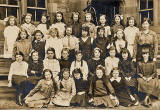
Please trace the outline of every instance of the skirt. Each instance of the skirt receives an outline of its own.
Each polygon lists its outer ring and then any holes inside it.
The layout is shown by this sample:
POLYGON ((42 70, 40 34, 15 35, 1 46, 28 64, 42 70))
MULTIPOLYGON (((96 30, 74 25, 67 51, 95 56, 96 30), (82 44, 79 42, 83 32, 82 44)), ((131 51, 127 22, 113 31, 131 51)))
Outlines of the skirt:
POLYGON ((78 95, 77 93, 72 99, 70 103, 71 103, 71 105, 79 106, 83 106, 83 107, 87 105, 87 99, 86 94, 78 95))
POLYGON ((111 99, 110 96, 106 95, 108 96, 94 97, 93 100, 93 105, 96 106, 104 105, 106 107, 110 107, 111 108, 117 106, 117 102, 116 101, 111 99))
POLYGON ((147 82, 142 79, 143 78, 138 78, 138 91, 146 93, 157 97, 160 97, 160 80, 155 78, 156 79, 151 79, 151 80, 147 82))
POLYGON ((66 92, 59 91, 55 96, 53 100, 52 98, 52 103, 59 106, 70 106, 70 102, 72 98, 70 93, 66 92))

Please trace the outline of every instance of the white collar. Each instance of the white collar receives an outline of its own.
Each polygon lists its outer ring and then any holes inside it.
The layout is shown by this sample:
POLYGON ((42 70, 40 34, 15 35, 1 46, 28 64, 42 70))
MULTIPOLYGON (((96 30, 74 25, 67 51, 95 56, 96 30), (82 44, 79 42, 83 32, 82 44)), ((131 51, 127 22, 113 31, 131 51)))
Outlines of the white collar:
MULTIPOLYGON (((35 39, 35 43, 39 42, 36 40, 35 39)), ((39 41, 41 42, 44 40, 42 39, 39 41)))
POLYGON ((121 80, 121 77, 119 77, 116 79, 113 77, 109 79, 111 80, 109 81, 113 82, 114 80, 118 82, 122 81, 121 80))

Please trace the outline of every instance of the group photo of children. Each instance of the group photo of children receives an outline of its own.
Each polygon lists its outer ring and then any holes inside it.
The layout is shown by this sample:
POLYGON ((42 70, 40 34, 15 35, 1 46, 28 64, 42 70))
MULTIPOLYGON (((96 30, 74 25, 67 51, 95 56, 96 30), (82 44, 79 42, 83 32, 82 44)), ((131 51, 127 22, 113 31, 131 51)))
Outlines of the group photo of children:
POLYGON ((64 13, 57 11, 54 16, 53 23, 50 23, 49 15, 45 13, 42 13, 40 23, 34 26, 32 18, 34 16, 30 13, 27 13, 22 20, 23 22, 19 27, 15 16, 10 16, 4 20, 7 22, 4 31, 4 36, 5 40, 4 45, 4 56, 2 57, 12 59, 12 64, 11 64, 8 76, 8 87, 12 87, 16 88, 16 98, 15 103, 21 106, 25 106, 31 108, 47 108, 48 106, 67 107, 71 106, 76 107, 86 107, 111 108, 122 106, 126 107, 142 105, 148 107, 152 106, 152 96, 157 100, 160 99, 160 80, 158 79, 158 75, 156 67, 156 63, 158 51, 158 39, 157 35, 154 31, 150 30, 151 20, 147 17, 143 19, 140 26, 137 26, 136 19, 132 16, 128 17, 126 22, 124 21, 123 16, 117 13, 109 26, 106 14, 100 14, 97 24, 93 21, 94 17, 91 12, 85 12, 84 22, 79 21, 82 19, 80 12, 73 12, 69 22, 66 23, 64 19, 64 13))

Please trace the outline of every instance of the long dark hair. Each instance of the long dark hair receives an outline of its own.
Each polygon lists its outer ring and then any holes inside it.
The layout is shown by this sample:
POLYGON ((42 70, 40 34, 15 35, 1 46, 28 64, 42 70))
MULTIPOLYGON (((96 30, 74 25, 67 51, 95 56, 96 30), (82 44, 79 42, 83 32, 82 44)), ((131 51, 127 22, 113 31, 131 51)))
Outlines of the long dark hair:
POLYGON ((9 16, 8 19, 7 23, 6 21, 6 26, 10 26, 10 19, 12 19, 13 18, 15 23, 13 24, 17 26, 17 22, 16 17, 12 16, 9 16))
POLYGON ((73 20, 73 16, 76 15, 78 15, 78 21, 76 22, 80 23, 80 13, 78 12, 72 12, 72 17, 71 15, 72 24, 74 21, 73 20))
POLYGON ((100 17, 104 16, 106 20, 105 25, 106 26, 108 26, 107 16, 103 14, 102 15, 101 13, 98 21, 98 25, 102 26, 101 25, 100 21, 100 17))
POLYGON ((23 28, 21 28, 21 29, 16 40, 17 41, 21 40, 21 33, 24 32, 25 32, 27 36, 26 35, 26 39, 28 39, 29 35, 27 31, 28 30, 26 30, 23 28))
POLYGON ((58 22, 57 18, 57 14, 61 14, 62 15, 62 19, 61 22, 65 23, 64 16, 62 12, 61 11, 57 11, 59 12, 56 12, 54 19, 54 23, 57 23, 58 22))
MULTIPOLYGON (((50 20, 50 16, 48 15, 46 14, 48 13, 42 13, 41 17, 42 19, 42 16, 46 17, 47 21, 46 22, 47 28, 48 30, 51 24, 50 20)), ((43 23, 41 21, 40 19, 40 23, 43 23)))
POLYGON ((47 53, 48 55, 48 51, 52 51, 54 54, 53 59, 58 59, 56 58, 55 49, 53 48, 49 48, 47 49, 47 53))
POLYGON ((121 18, 120 19, 120 26, 121 24, 124 28, 124 25, 123 20, 122 20, 120 15, 118 14, 117 13, 114 17, 114 19, 112 21, 111 26, 112 26, 116 24, 115 19, 117 17, 121 18))
POLYGON ((122 55, 123 53, 127 53, 128 55, 128 56, 127 60, 131 61, 132 57, 131 59, 131 55, 128 49, 126 48, 122 48, 120 54, 120 58, 121 62, 123 59, 122 55))
POLYGON ((72 75, 74 78, 75 80, 74 74, 79 73, 80 75, 80 79, 82 79, 83 75, 81 69, 77 68, 73 70, 72 75))

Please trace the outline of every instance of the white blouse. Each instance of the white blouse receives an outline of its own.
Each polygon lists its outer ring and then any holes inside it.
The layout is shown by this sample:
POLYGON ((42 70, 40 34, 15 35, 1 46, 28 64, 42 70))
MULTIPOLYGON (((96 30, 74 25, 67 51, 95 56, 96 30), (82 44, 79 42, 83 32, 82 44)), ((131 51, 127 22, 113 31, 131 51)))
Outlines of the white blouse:
POLYGON ((12 77, 13 75, 26 76, 28 77, 27 72, 28 68, 28 64, 24 61, 20 62, 20 63, 16 61, 11 64, 9 73, 8 77, 8 81, 11 81, 12 79, 12 77))

